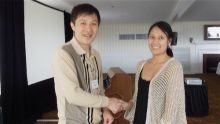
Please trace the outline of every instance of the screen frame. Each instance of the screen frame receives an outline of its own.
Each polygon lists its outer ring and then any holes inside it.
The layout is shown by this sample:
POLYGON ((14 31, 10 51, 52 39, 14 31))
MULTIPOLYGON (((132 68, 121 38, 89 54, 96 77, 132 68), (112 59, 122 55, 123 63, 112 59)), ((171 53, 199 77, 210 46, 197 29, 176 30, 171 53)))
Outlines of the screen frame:
POLYGON ((213 24, 211 25, 204 25, 204 40, 220 40, 220 28, 220 24, 215 24, 217 25, 213 24), (208 29, 210 28, 216 27, 219 28, 219 32, 216 33, 219 34, 219 36, 217 37, 209 37, 208 34, 209 36, 208 29))

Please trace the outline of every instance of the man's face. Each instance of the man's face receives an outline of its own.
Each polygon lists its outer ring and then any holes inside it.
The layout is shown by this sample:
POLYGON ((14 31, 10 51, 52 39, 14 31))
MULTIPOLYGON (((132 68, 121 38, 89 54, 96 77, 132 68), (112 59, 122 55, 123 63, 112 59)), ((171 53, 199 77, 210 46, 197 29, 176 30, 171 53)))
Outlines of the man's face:
POLYGON ((97 18, 96 14, 80 14, 82 15, 78 15, 77 19, 75 21, 75 25, 72 21, 71 24, 72 29, 75 31, 75 37, 77 41, 78 41, 80 45, 86 46, 90 46, 91 44, 94 40, 96 36, 99 26, 98 22, 98 18, 97 18))

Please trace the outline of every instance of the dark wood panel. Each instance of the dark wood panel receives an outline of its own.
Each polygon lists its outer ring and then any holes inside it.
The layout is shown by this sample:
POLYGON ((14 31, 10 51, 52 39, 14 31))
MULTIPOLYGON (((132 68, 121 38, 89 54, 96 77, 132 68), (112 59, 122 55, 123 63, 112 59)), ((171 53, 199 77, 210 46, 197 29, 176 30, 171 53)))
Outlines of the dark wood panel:
POLYGON ((220 62, 220 54, 203 54, 203 73, 216 73, 218 62, 220 62))

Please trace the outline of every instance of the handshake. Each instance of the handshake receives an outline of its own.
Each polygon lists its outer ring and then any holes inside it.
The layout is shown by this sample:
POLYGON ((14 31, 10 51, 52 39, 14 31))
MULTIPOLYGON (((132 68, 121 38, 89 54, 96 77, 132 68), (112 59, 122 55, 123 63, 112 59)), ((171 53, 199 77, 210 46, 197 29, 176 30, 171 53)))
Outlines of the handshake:
POLYGON ((131 100, 128 102, 126 102, 122 100, 115 98, 109 98, 109 103, 107 107, 109 109, 104 108, 106 109, 102 109, 104 110, 103 117, 103 124, 112 124, 113 120, 114 122, 114 117, 112 115, 109 110, 111 110, 112 113, 115 114, 124 110, 128 110, 131 109, 132 105, 133 107, 133 102, 131 100))
POLYGON ((112 111, 112 113, 114 113, 115 114, 124 110, 128 110, 132 108, 131 107, 133 106, 133 103, 131 99, 129 102, 126 102, 122 100, 115 98, 109 98, 109 103, 107 107, 108 109, 112 111))

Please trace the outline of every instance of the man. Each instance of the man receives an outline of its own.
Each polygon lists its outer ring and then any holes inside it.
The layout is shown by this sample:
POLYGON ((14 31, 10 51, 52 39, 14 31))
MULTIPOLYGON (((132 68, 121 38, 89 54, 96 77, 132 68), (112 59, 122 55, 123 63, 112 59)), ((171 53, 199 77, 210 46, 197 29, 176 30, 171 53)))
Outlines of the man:
POLYGON ((110 123, 114 120, 111 114, 108 110, 110 110, 114 113, 121 111, 125 107, 127 103, 121 100, 114 98, 109 98, 104 95, 103 82, 102 71, 102 67, 100 57, 96 50, 92 49, 91 45, 95 38, 101 21, 100 17, 99 12, 95 7, 89 4, 81 4, 74 7, 71 14, 71 27, 74 32, 74 36, 69 42, 65 44, 56 51, 54 63, 53 65, 54 69, 55 89, 57 98, 58 114, 59 120, 58 124, 99 124, 102 119, 102 115, 103 113, 104 123, 110 123), (102 113, 100 108, 104 108, 102 113))

